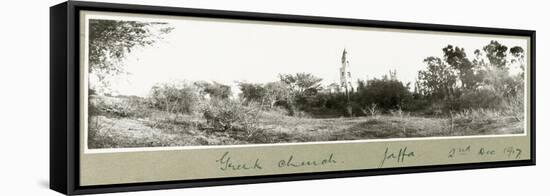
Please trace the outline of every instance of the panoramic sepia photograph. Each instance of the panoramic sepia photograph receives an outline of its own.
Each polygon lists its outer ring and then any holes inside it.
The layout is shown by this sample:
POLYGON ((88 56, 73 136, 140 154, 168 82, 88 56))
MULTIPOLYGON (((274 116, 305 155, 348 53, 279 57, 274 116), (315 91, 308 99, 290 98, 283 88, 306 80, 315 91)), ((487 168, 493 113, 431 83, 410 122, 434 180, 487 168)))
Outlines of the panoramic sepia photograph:
POLYGON ((526 70, 528 66, 528 38, 519 37, 387 29, 290 23, 184 17, 143 17, 88 17, 83 35, 86 45, 84 54, 87 93, 86 136, 88 149, 148 147, 235 145, 318 142, 437 137, 494 136, 525 133, 526 111, 526 70))

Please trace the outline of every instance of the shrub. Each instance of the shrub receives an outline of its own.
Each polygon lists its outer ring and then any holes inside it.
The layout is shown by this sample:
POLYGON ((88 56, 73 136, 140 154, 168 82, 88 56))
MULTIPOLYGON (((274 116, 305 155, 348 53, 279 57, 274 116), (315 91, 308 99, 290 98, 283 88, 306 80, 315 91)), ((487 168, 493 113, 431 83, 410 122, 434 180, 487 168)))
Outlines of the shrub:
POLYGON ((135 97, 114 97, 98 96, 94 96, 90 98, 88 107, 88 111, 90 115, 98 116, 101 115, 113 117, 136 117, 141 118, 146 117, 150 115, 149 104, 148 100, 143 98, 135 97))
POLYGON ((493 90, 487 89, 481 89, 473 91, 468 91, 462 94, 459 99, 457 104, 459 109, 476 108, 498 108, 503 101, 503 97, 502 93, 497 92, 493 90))
POLYGON ((245 133, 247 137, 252 136, 254 132, 258 130, 258 122, 261 109, 259 105, 254 104, 244 105, 242 101, 213 99, 201 107, 201 111, 206 121, 207 128, 216 131, 222 132, 233 131, 245 133))
POLYGON ((519 93, 518 95, 511 97, 502 102, 503 113, 507 115, 513 116, 517 121, 521 121, 525 118, 524 111, 524 100, 523 93, 519 93))
POLYGON ((497 110, 493 109, 487 109, 480 108, 476 109, 465 109, 459 112, 453 113, 451 113, 452 117, 456 122, 461 123, 473 123, 477 124, 490 123, 495 121, 499 119, 502 115, 502 113, 497 110))
POLYGON ((418 97, 416 98, 410 99, 410 101, 405 102, 403 105, 403 110, 422 113, 429 109, 431 104, 433 102, 424 97, 418 97))
POLYGON ((373 104, 370 104, 370 106, 367 106, 363 108, 361 108, 361 111, 366 115, 370 115, 372 117, 377 118, 380 112, 379 111, 376 104, 375 103, 371 103, 373 104))
POLYGON ((358 87, 357 93, 353 94, 352 99, 360 105, 363 106, 369 105, 373 103, 376 104, 378 109, 385 111, 392 109, 396 109, 401 106, 412 98, 410 91, 409 93, 408 85, 404 85, 402 82, 397 80, 384 78, 385 79, 376 79, 370 80, 365 84, 358 87))
POLYGON ((104 122, 106 118, 102 116, 96 117, 89 116, 88 119, 88 147, 91 148, 110 148, 117 147, 117 142, 111 137, 105 134, 105 129, 108 129, 104 123, 104 122))
POLYGON ((110 116, 121 117, 129 117, 131 116, 130 107, 120 102, 114 102, 113 104, 105 105, 104 104, 102 109, 108 114, 110 114, 110 116))
POLYGON ((267 92, 265 88, 260 84, 248 83, 244 82, 240 82, 239 85, 240 92, 241 90, 240 96, 246 103, 253 102, 259 102, 259 103, 263 102, 263 101, 266 96, 267 92))
POLYGON ((200 100, 197 88, 193 85, 185 82, 179 83, 166 83, 157 85, 153 87, 152 86, 150 98, 153 106, 161 110, 168 112, 177 114, 182 113, 193 113, 196 109, 197 104, 200 100))
POLYGON ((125 104, 126 106, 127 104, 127 111, 129 115, 129 116, 133 117, 142 118, 148 117, 151 115, 151 111, 152 107, 150 100, 146 98, 136 97, 131 97, 129 98, 124 100, 125 104))
POLYGON ((199 81, 194 83, 194 86, 198 88, 198 90, 202 96, 208 95, 211 98, 223 99, 227 99, 232 95, 231 88, 230 86, 214 82, 199 81))

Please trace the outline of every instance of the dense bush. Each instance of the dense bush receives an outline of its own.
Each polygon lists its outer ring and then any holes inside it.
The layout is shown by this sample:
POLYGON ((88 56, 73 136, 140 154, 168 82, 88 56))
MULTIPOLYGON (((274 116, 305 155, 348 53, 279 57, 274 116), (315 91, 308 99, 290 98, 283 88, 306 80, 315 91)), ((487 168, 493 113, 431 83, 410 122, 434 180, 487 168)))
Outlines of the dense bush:
POLYGON ((357 90, 357 92, 353 97, 354 102, 363 107, 373 105, 371 104, 376 104, 379 109, 383 110, 388 111, 392 109, 402 108, 406 102, 413 98, 407 86, 403 85, 400 81, 393 79, 389 79, 378 79, 368 80, 365 85, 360 85, 357 90))
POLYGON ((214 131, 222 132, 233 131, 245 133, 247 135, 252 135, 258 128, 258 122, 261 109, 258 105, 253 104, 245 105, 243 102, 234 100, 227 100, 213 99, 201 106, 201 111, 206 121, 207 128, 214 131))
POLYGON ((200 100, 198 90, 195 85, 184 82, 178 83, 166 83, 157 85, 152 87, 150 95, 151 102, 153 106, 160 110, 166 111, 167 112, 179 114, 180 113, 192 113, 197 110, 197 106, 200 100))
POLYGON ((239 88, 241 92, 239 96, 246 103, 254 102, 261 103, 265 101, 263 100, 266 100, 268 95, 267 92, 266 88, 261 84, 252 83, 240 82, 239 84, 239 88))
POLYGON ((524 99, 523 93, 519 93, 515 96, 507 98, 502 104, 503 112, 503 113, 507 115, 513 116, 516 120, 520 121, 524 119, 525 118, 524 111, 525 110, 524 99))
POLYGON ((231 88, 230 86, 222 84, 219 83, 214 81, 215 82, 197 81, 199 82, 194 82, 194 85, 197 89, 200 95, 203 96, 207 95, 211 98, 220 99, 227 99, 232 95, 231 88))
POLYGON ((459 108, 463 109, 470 108, 497 108, 502 104, 503 98, 502 94, 489 89, 478 89, 480 90, 472 91, 468 91, 463 93, 460 97, 458 101, 459 101, 459 108))

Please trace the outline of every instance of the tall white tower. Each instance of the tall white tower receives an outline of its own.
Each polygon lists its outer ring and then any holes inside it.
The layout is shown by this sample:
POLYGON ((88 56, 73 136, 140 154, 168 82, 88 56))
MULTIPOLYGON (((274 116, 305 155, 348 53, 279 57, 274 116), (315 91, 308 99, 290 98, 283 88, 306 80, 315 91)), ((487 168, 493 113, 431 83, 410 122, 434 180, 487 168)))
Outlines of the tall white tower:
POLYGON ((352 79, 350 67, 348 54, 346 50, 347 49, 344 49, 342 55, 340 71, 340 87, 346 91, 346 94, 353 91, 352 79))
POLYGON ((344 48, 341 61, 340 76, 340 82, 341 88, 345 90, 345 95, 347 98, 347 104, 346 109, 349 117, 353 116, 352 108, 350 100, 350 94, 353 93, 353 89, 351 72, 350 67, 349 61, 348 54, 345 48, 344 48))

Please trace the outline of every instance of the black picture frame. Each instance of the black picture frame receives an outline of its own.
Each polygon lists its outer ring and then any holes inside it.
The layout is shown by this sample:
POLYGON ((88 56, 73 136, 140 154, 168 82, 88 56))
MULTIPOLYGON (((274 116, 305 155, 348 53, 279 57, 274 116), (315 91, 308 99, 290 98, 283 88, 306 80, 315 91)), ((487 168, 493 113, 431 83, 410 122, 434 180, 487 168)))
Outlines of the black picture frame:
POLYGON ((399 22, 307 16, 230 11, 135 5, 89 2, 69 1, 50 7, 50 188, 61 193, 70 195, 115 192, 165 189, 255 183, 349 177, 428 172, 473 169, 535 165, 535 122, 536 116, 535 97, 535 56, 536 52, 535 31, 510 29, 477 27, 399 22), (124 184, 92 186, 79 186, 79 134, 78 130, 79 108, 79 57, 79 10, 103 11, 184 16, 286 22, 314 24, 322 24, 399 29, 486 34, 511 35, 527 36, 531 38, 530 48, 531 70, 531 124, 529 125, 531 130, 530 159, 525 160, 426 166, 404 167, 400 168, 359 170, 293 174, 225 178, 215 179, 189 180, 124 184))

